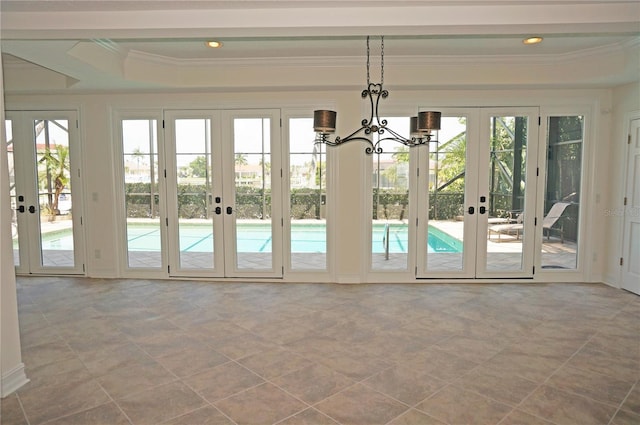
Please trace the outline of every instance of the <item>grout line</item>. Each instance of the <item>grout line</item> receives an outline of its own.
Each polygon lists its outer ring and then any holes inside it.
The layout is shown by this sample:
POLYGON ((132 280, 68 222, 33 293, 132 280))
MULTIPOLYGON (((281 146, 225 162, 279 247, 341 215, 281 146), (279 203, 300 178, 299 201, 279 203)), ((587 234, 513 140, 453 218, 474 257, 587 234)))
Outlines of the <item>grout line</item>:
POLYGON ((618 413, 622 410, 622 407, 630 396, 636 387, 640 388, 640 379, 636 381, 636 382, 630 389, 627 394, 622 401, 621 401, 616 410, 612 416, 608 424, 608 425, 612 424, 614 419, 618 413))

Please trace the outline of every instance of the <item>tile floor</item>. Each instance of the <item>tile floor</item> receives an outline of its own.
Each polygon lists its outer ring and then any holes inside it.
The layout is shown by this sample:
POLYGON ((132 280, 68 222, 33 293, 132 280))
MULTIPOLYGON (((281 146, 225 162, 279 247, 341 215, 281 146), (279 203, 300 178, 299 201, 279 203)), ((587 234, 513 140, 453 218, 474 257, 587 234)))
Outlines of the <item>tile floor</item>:
POLYGON ((18 277, 19 311, 24 363, 31 382, 2 401, 2 425, 219 424, 392 424, 522 424, 640 424, 640 296, 597 284, 387 284, 365 285, 232 283, 37 277, 18 277))

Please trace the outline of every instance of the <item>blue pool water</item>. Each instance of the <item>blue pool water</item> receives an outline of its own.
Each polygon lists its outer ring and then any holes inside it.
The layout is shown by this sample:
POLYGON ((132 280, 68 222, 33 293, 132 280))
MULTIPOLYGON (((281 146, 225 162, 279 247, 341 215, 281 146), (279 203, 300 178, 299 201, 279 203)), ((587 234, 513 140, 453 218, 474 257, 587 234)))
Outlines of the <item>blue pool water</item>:
MULTIPOLYGON (((326 253, 326 230, 324 225, 292 224, 291 233, 291 252, 300 253, 326 253)), ((237 225, 237 252, 271 252, 271 231, 268 225, 242 223, 237 225)), ((214 236, 210 226, 190 224, 182 224, 179 233, 180 252, 213 252, 214 242, 214 236)), ((132 224, 127 226, 128 251, 160 251, 160 230, 158 225, 132 224)), ((433 226, 429 226, 428 243, 428 252, 462 252, 462 242, 433 226)), ((408 226, 403 224, 390 225, 389 238, 389 253, 406 253, 408 245, 408 226)), ((43 236, 43 249, 72 249, 71 230, 43 236)), ((385 228, 383 224, 374 224, 372 235, 372 252, 377 253, 383 253, 385 228)))

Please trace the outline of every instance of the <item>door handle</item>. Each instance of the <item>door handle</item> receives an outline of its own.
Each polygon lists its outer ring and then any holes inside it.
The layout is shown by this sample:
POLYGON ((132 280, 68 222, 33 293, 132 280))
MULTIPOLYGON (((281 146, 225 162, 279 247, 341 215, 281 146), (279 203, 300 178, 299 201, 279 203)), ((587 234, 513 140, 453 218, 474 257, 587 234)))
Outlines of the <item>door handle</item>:
POLYGON ((471 215, 473 215, 475 211, 475 208, 472 206, 471 205, 468 209, 468 213, 471 215))
POLYGON ((218 215, 220 215, 222 211, 221 207, 216 207, 215 209, 215 213, 218 215))
POLYGON ((36 210, 35 206, 29 206, 28 211, 29 209, 29 212, 33 214, 34 212, 35 214, 36 210))
POLYGON ((25 212, 25 208, 24 205, 20 205, 18 208, 18 212, 23 213, 25 212))
POLYGON ((229 215, 232 214, 233 210, 232 207, 228 206, 226 209, 226 213, 229 215))
POLYGON ((479 213, 481 214, 485 214, 486 212, 486 207, 482 206, 480 207, 479 208, 479 213))

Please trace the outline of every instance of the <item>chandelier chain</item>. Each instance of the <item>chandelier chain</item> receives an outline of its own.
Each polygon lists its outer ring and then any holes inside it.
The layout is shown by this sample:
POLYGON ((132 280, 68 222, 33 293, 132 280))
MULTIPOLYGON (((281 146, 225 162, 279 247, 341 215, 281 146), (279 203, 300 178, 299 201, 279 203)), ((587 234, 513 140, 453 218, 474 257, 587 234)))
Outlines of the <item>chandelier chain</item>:
MULTIPOLYGON (((371 37, 367 36, 367 58, 366 62, 367 80, 367 86, 369 86, 370 82, 370 38, 371 37)), ((381 77, 380 85, 382 86, 384 82, 384 36, 381 36, 381 73, 380 77, 381 77)))

